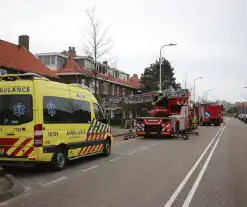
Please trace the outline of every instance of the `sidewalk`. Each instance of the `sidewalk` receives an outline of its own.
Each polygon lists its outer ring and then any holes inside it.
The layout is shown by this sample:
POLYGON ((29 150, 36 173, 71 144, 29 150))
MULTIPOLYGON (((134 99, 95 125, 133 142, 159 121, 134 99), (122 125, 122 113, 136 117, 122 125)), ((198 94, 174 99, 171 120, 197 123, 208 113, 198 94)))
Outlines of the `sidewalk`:
POLYGON ((24 192, 25 189, 19 181, 15 179, 12 175, 8 174, 4 174, 3 170, 0 165, 0 202, 3 202, 12 198, 24 192))

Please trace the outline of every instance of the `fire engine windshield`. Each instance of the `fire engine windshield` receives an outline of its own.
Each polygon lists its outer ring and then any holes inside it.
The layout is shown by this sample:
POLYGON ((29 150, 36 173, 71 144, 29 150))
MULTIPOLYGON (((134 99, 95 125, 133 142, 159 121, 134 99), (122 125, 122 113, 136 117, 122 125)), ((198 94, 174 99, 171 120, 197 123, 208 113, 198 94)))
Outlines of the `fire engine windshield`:
POLYGON ((169 108, 168 107, 168 99, 165 97, 163 98, 156 103, 155 105, 159 107, 169 108))
POLYGON ((30 122, 33 120, 33 111, 32 96, 30 95, 0 95, 0 125, 18 125, 30 122))

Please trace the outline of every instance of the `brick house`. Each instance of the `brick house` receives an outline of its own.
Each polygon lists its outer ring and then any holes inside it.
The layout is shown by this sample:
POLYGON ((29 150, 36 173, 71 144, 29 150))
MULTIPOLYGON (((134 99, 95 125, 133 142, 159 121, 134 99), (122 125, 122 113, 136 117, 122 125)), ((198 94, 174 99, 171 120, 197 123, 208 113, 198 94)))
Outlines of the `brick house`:
MULTIPOLYGON (((92 71, 93 65, 93 59, 90 57, 76 55, 76 52, 74 48, 70 47, 68 51, 64 51, 61 53, 41 53, 34 56, 29 50, 29 36, 23 35, 19 37, 18 44, 14 44, 6 41, 0 40, 0 75, 8 73, 9 74, 23 73, 30 72, 42 75, 52 80, 65 83, 81 83, 89 87, 94 93, 94 81, 95 77, 92 71)), ((110 112, 110 117, 120 115, 121 109, 117 108, 116 105, 123 96, 133 95, 140 87, 140 83, 137 77, 130 77, 130 75, 122 71, 109 67, 106 61, 102 62, 97 62, 97 69, 96 82, 98 90, 97 89, 97 94, 100 100, 104 110, 110 112)))
POLYGON ((93 58, 85 56, 79 56, 77 55, 74 47, 69 47, 69 51, 64 51, 60 53, 40 53, 35 55, 41 60, 41 62, 53 71, 59 77, 58 81, 66 83, 81 83, 89 87, 94 93, 95 79, 94 81, 96 75, 97 92, 97 96, 99 97, 104 110, 109 113, 111 117, 115 116, 119 116, 121 113, 121 109, 116 107, 116 105, 123 96, 132 95, 140 88, 140 83, 137 77, 130 77, 130 75, 122 71, 112 68, 108 65, 106 61, 102 62, 98 62, 96 68, 97 74, 93 73, 93 58))

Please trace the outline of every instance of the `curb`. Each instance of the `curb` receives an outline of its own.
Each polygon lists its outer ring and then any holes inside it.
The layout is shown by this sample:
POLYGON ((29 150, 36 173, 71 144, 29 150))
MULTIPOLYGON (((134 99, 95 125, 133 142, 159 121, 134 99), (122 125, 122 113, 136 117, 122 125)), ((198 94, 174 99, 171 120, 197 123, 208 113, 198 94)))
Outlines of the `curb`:
POLYGON ((0 202, 3 202, 12 198, 18 195, 19 195, 25 191, 25 189, 21 183, 15 178, 14 177, 13 175, 7 174, 5 175, 4 175, 7 180, 12 184, 12 188, 7 190, 7 191, 0 193, 0 202))

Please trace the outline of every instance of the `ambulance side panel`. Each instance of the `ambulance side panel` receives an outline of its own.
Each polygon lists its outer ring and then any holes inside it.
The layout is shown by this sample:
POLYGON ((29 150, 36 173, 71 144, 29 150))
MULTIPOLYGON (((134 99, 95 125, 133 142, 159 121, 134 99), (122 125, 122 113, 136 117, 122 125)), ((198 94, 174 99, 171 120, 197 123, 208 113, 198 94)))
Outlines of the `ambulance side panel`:
POLYGON ((101 151, 102 151, 104 142, 101 140, 96 139, 97 137, 93 134, 89 134, 90 127, 92 123, 93 117, 92 111, 93 111, 91 100, 92 98, 91 94, 87 90, 76 87, 70 86, 70 96, 73 103, 73 106, 75 111, 76 123, 73 124, 73 129, 67 132, 68 137, 70 142, 69 145, 69 156, 70 158, 83 156, 83 155, 87 155, 101 151))

